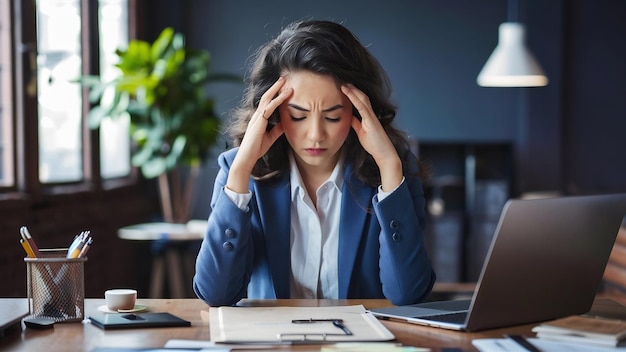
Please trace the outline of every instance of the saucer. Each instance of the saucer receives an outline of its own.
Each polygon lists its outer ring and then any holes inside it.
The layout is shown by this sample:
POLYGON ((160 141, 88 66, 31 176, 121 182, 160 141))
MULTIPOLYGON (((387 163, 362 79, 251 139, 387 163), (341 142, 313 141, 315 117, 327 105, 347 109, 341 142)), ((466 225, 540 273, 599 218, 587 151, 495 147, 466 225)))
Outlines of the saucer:
POLYGON ((147 310, 147 306, 143 305, 135 305, 133 309, 131 309, 125 310, 121 309, 117 311, 111 310, 105 305, 98 306, 98 310, 105 313, 130 313, 141 312, 147 310))

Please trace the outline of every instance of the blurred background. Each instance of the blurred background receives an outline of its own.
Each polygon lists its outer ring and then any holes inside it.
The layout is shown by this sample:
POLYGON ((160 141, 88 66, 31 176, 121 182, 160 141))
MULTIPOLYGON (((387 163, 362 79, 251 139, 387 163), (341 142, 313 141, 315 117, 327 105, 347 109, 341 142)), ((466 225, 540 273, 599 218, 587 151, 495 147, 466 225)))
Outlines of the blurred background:
MULTIPOLYGON (((399 108, 396 123, 412 137, 416 153, 433 167, 433 177, 425 183, 430 220, 427 240, 441 282, 475 282, 502 206, 507 198, 621 192, 626 192, 626 46, 626 2, 615 0, 496 0, 340 1, 320 0, 315 2, 218 0, 0 0, 0 274, 2 298, 26 296, 24 253, 19 244, 19 226, 27 225, 41 248, 67 247, 76 233, 89 229, 95 241, 85 265, 85 296, 100 298, 108 287, 135 287, 142 298, 149 295, 155 260, 173 247, 182 259, 184 295, 193 297, 189 280, 199 241, 130 240, 119 237, 119 229, 130 225, 168 220, 161 205, 160 177, 148 177, 131 163, 134 145, 129 136, 129 119, 102 123, 97 130, 88 128, 89 90, 72 81, 81 76, 101 73, 102 78, 115 79, 116 48, 125 49, 134 38, 153 43, 167 26, 184 36, 186 47, 210 52, 210 72, 245 76, 252 53, 292 21, 304 19, 328 19, 343 23, 363 42, 387 70, 393 89, 393 99, 399 108), (550 81, 546 87, 480 87, 475 79, 498 43, 499 24, 510 21, 525 23, 527 45, 550 81)), ((193 196, 173 208, 188 207, 176 222, 208 218, 213 179, 217 170, 215 156, 229 145, 219 135, 197 168, 182 168, 182 179, 192 180, 193 196)), ((210 83, 203 88, 219 121, 224 121, 241 98, 244 87, 239 81, 210 83)), ((173 280, 167 280, 158 294, 171 297, 173 280)))

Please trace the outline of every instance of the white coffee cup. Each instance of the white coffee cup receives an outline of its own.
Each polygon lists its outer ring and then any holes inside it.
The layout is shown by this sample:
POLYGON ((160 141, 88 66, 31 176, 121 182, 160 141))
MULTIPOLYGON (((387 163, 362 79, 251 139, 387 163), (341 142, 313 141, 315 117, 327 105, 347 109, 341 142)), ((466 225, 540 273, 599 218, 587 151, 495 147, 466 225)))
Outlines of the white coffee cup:
POLYGON ((107 308, 113 311, 124 310, 130 310, 134 308, 137 296, 137 291, 133 289, 113 289, 105 291, 105 299, 107 308))

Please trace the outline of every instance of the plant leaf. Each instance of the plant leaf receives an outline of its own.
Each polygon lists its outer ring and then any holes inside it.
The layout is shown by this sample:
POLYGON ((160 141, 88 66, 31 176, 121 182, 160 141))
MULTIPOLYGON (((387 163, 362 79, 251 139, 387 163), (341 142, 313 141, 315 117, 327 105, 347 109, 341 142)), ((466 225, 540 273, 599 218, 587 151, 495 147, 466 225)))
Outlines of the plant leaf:
POLYGON ((187 142, 187 138, 183 135, 178 135, 173 144, 170 152, 166 159, 168 169, 173 169, 176 165, 185 148, 187 142))
POLYGON ((99 128, 100 125, 103 118, 107 116, 107 110, 104 109, 100 106, 95 106, 88 112, 87 121, 88 127, 91 129, 95 129, 99 128))
POLYGON ((172 45, 174 35, 174 31, 172 27, 167 27, 160 33, 158 37, 154 42, 150 50, 150 62, 155 63, 159 60, 166 56, 172 45))
POLYGON ((141 165, 141 171, 145 178, 149 179, 154 178, 167 171, 166 162, 164 158, 160 157, 151 158, 141 165))
POLYGON ((148 162, 148 161, 151 157, 153 153, 152 147, 145 145, 143 147, 139 148, 139 150, 134 154, 133 155, 131 159, 131 164, 134 166, 141 166, 148 162))

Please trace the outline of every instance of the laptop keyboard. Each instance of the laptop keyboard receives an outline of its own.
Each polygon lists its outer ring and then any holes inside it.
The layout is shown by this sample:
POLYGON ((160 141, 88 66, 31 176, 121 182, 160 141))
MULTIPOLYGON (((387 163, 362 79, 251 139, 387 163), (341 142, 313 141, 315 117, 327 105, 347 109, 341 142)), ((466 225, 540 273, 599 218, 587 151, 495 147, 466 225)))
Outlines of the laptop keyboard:
POLYGON ((423 319, 425 319, 435 321, 439 321, 449 323, 456 323, 461 324, 465 322, 467 315, 467 311, 463 311, 465 312, 455 312, 442 314, 438 314, 434 315, 421 317, 423 319))

